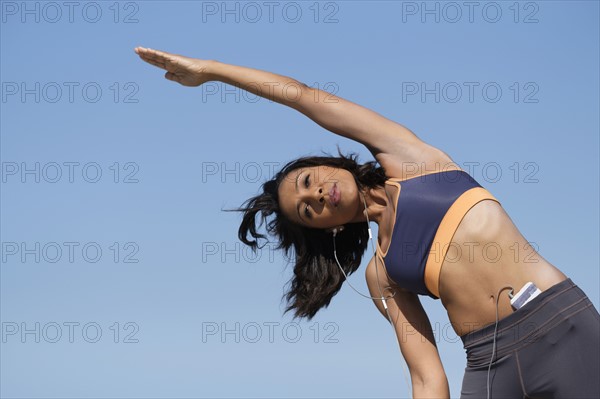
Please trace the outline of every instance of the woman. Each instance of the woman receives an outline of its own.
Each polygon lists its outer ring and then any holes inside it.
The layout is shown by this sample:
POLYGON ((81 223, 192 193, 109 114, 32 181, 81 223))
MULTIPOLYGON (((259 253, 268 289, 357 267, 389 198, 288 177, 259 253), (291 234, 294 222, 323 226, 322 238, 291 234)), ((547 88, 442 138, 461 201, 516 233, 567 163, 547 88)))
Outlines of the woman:
POLYGON ((496 199, 440 150, 422 141, 409 129, 357 104, 307 86, 291 78, 259 70, 138 47, 134 50, 141 59, 167 71, 164 77, 185 86, 198 86, 209 81, 220 81, 294 108, 331 132, 358 141, 368 148, 377 161, 359 165, 353 156, 301 158, 286 165, 272 180, 265 183, 261 194, 247 201, 239 234, 240 240, 256 249, 258 238, 266 238, 258 230, 255 217, 260 215, 268 231, 279 239, 279 248, 293 252, 296 265, 291 289, 287 297, 296 316, 311 318, 339 291, 346 275, 357 271, 368 242, 368 221, 378 223, 377 254, 369 262, 365 272, 368 287, 377 309, 394 325, 402 353, 409 367, 414 397, 449 397, 448 382, 438 353, 430 323, 417 295, 426 295, 442 301, 455 332, 462 338, 467 354, 467 364, 461 394, 462 398, 503 397, 600 397, 599 372, 600 316, 585 294, 566 276, 532 249, 496 199), (516 295, 529 283, 533 283, 529 297, 516 295), (522 308, 510 303, 530 299, 522 308))

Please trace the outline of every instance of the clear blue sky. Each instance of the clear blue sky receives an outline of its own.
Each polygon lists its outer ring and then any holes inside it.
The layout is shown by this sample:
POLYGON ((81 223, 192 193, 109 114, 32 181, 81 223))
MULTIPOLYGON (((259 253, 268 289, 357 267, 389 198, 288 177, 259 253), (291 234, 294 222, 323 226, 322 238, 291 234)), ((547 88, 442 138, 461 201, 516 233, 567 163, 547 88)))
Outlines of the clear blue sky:
MULTIPOLYGON (((311 322, 293 323, 280 298, 293 269, 269 246, 255 257, 236 240, 240 215, 220 211, 241 205, 282 164, 300 155, 335 152, 336 146, 359 153, 363 162, 372 158, 364 147, 326 131, 297 111, 218 83, 190 89, 164 79, 163 72, 139 60, 132 48, 141 46, 272 71, 324 89, 372 109, 410 128, 425 141, 442 149, 499 199, 524 236, 536 244, 543 257, 567 274, 599 308, 599 118, 599 12, 598 1, 478 2, 471 10, 461 2, 342 1, 253 3, 184 1, 80 2, 74 4, 1 1, 1 236, 1 397, 61 397, 151 398, 172 397, 408 397, 395 334, 370 301, 358 295, 347 285, 311 322)), ((441 302, 421 297, 432 323, 453 396, 459 397, 466 359, 460 339, 453 334, 441 302)), ((350 280, 364 294, 364 265, 350 280)))

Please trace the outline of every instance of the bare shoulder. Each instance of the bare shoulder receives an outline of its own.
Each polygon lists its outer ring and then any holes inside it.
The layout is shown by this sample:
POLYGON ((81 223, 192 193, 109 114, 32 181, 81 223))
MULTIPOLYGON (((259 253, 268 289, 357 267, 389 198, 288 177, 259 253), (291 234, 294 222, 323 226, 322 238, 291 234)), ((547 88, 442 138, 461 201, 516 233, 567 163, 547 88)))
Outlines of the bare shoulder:
POLYGON ((378 162, 386 171, 387 176, 402 179, 412 176, 417 176, 429 171, 446 167, 452 168, 453 161, 450 156, 439 148, 426 142, 408 127, 402 124, 380 116, 374 112, 362 115, 363 123, 368 123, 370 132, 368 139, 364 142, 378 162))
POLYGON ((409 146, 404 146, 400 143, 390 146, 384 151, 378 153, 375 156, 380 165, 384 168, 388 176, 401 179, 417 176, 433 171, 438 171, 461 170, 460 166, 445 152, 439 148, 418 139, 409 146))

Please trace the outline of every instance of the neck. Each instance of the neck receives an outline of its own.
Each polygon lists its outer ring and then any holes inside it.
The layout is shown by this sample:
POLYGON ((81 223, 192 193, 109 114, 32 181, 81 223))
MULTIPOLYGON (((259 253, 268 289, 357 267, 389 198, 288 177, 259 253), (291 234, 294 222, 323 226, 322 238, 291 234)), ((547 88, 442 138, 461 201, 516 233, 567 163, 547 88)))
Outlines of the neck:
POLYGON ((361 204, 360 208, 361 210, 357 215, 357 222, 363 221, 367 221, 367 217, 365 214, 365 202, 366 204, 366 212, 369 221, 372 221, 380 225, 384 218, 388 207, 389 201, 384 187, 378 187, 373 189, 367 188, 361 192, 361 204))

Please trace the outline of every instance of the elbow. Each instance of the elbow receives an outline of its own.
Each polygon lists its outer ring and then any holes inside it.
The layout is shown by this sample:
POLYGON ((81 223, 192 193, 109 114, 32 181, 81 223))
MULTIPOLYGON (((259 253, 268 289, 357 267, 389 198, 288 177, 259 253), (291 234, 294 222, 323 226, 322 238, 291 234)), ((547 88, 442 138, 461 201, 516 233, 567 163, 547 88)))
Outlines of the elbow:
POLYGON ((414 399, 421 398, 438 399, 449 399, 450 397, 449 386, 447 378, 445 374, 434 374, 436 375, 418 376, 412 376, 413 396, 414 399))

